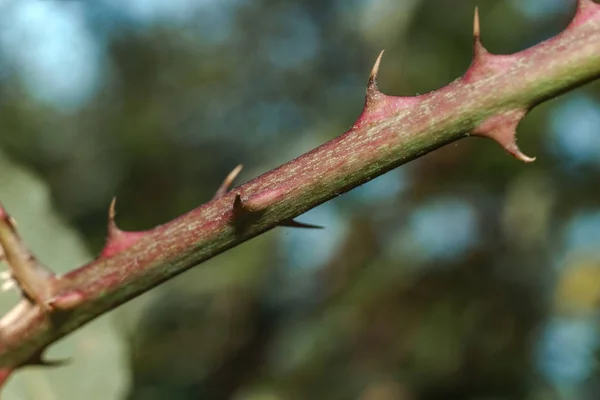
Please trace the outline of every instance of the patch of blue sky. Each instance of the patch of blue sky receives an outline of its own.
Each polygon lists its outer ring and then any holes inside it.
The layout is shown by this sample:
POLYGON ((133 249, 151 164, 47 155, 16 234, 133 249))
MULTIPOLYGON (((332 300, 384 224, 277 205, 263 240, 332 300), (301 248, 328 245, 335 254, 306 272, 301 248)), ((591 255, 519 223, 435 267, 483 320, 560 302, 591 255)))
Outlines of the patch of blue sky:
POLYGON ((581 212, 573 216, 567 224, 565 230, 564 244, 566 252, 577 252, 584 253, 588 255, 594 255, 600 258, 600 248, 597 243, 600 243, 600 210, 588 211, 581 212))
POLYGON ((117 10, 142 23, 173 22, 184 22, 197 17, 197 12, 210 14, 214 12, 243 4, 247 0, 171 0, 167 1, 163 0, 101 0, 106 4, 117 10))
POLYGON ((537 368, 546 379, 561 389, 568 389, 581 384, 590 376, 596 364, 594 352, 598 349, 600 336, 597 327, 597 321, 586 319, 572 318, 554 318, 547 323, 543 330, 535 353, 537 368))
POLYGON ((302 110, 294 103, 285 99, 276 102, 268 101, 262 101, 252 106, 249 113, 245 117, 249 119, 254 118, 257 122, 257 126, 255 135, 265 138, 272 138, 289 129, 297 129, 303 122, 302 110))
POLYGON ((600 142, 598 138, 600 131, 600 104, 588 96, 582 95, 571 96, 557 104, 550 116, 550 136, 549 145, 550 149, 556 156, 558 161, 563 163, 567 169, 575 169, 580 166, 589 165, 600 167, 600 142))
POLYGON ((202 42, 216 44, 220 43, 228 38, 233 31, 235 10, 248 0, 129 0, 102 0, 104 4, 130 21, 143 26, 159 24, 168 24, 173 25, 184 24, 193 25, 198 31, 193 34, 202 34, 202 42))
POLYGON ((313 60, 315 55, 320 49, 320 34, 311 17, 298 6, 289 6, 280 11, 281 16, 278 19, 286 22, 280 25, 277 33, 266 40, 267 57, 272 64, 282 68, 296 68, 301 66, 308 61, 313 60))
POLYGON ((562 0, 511 0, 513 7, 518 10, 527 17, 531 19, 535 19, 548 18, 558 14, 567 13, 571 8, 573 2, 562 0))
POLYGON ((299 270, 312 271, 320 267, 330 260, 332 256, 336 254, 343 240, 347 225, 334 203, 328 202, 317 207, 300 216, 298 220, 303 222, 317 224, 325 227, 325 229, 303 229, 281 228, 280 239, 287 258, 287 262, 289 267, 295 270, 299 270))
POLYGON ((86 27, 83 15, 83 2, 72 2, 23 0, 6 8, 0 24, 0 45, 10 67, 17 70, 28 93, 38 101, 49 104, 59 110, 68 111, 84 106, 95 94, 101 79, 101 52, 86 27))
POLYGON ((407 225, 399 230, 391 239, 391 257, 401 259, 409 257, 422 262, 441 261, 456 261, 462 257, 477 244, 479 235, 478 217, 474 206, 462 199, 448 196, 433 199, 421 205, 410 214, 407 225))

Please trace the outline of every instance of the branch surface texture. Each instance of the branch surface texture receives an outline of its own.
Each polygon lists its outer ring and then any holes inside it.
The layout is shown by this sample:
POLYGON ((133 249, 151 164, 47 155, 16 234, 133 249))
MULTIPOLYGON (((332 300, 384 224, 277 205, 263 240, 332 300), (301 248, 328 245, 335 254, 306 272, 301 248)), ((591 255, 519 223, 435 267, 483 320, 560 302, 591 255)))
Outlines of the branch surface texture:
POLYGON ((277 226, 319 228, 292 219, 308 210, 407 162, 449 143, 471 135, 491 138, 520 160, 531 161, 516 145, 515 132, 520 120, 537 104, 600 77, 600 6, 589 0, 578 0, 575 17, 562 33, 529 49, 510 55, 493 55, 484 48, 479 39, 479 21, 476 12, 474 26, 474 55, 472 63, 464 75, 448 85, 435 91, 414 97, 385 96, 377 87, 377 74, 382 55, 377 59, 368 82, 365 106, 357 121, 347 132, 315 149, 237 188, 228 190, 241 167, 232 171, 211 201, 167 223, 147 231, 135 232, 122 231, 116 226, 114 200, 110 208, 107 242, 98 259, 64 275, 55 275, 35 259, 18 236, 15 223, 5 210, 0 207, 0 256, 9 266, 10 275, 23 294, 23 300, 0 321, 0 382, 4 381, 14 370, 27 365, 52 365, 56 362, 44 360, 43 352, 49 345, 93 319, 194 266, 228 249, 277 226))

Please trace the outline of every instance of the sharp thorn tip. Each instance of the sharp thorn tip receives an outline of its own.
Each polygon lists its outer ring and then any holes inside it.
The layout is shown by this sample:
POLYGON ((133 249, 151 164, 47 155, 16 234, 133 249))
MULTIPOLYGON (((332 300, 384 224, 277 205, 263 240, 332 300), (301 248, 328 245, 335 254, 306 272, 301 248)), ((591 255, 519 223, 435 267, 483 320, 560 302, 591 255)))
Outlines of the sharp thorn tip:
POLYGON ((480 22, 478 8, 476 5, 474 12, 473 29, 473 35, 475 39, 478 39, 480 36, 480 22))
POLYGON ((229 191, 230 187, 233 182, 237 177, 243 168, 243 164, 239 164, 228 174, 214 195, 213 199, 220 197, 229 191))
POLYGON ((324 229, 324 227, 319 225, 312 224, 300 222, 293 219, 292 219, 281 222, 279 225, 285 227, 297 228, 314 229, 324 229))
POLYGON ((382 58, 385 50, 382 50, 379 54, 371 71, 369 79, 369 87, 373 88, 377 88, 377 78, 382 58))
POLYGON ((109 220, 112 221, 113 221, 116 215, 116 196, 112 198, 109 208, 109 220))

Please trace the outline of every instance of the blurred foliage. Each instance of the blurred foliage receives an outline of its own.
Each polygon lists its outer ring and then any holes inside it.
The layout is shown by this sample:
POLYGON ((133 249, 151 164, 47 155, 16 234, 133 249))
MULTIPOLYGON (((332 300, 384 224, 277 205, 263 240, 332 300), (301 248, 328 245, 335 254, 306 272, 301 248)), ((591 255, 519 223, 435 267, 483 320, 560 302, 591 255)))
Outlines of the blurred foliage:
MULTIPOLYGON (((597 183, 600 176, 600 87, 594 83, 536 108, 519 127, 520 148, 539 159, 532 165, 520 164, 488 140, 466 139, 432 153, 306 214, 302 219, 328 227, 319 233, 278 229, 207 262, 117 310, 112 316, 128 346, 132 381, 126 399, 341 399, 381 400, 436 399, 597 399, 600 391, 596 361, 599 353, 597 312, 600 289, 600 200, 597 183)), ((93 2, 0 0, 0 147, 16 161, 32 169, 49 185, 54 207, 83 234, 92 253, 98 252, 105 237, 106 210, 112 196, 118 195, 118 223, 125 229, 145 229, 174 217, 209 199, 225 175, 238 163, 246 165, 239 182, 250 179, 338 135, 350 126, 361 110, 367 76, 378 51, 386 49, 380 75, 382 91, 403 96, 426 92, 447 84, 464 72, 471 60, 471 19, 476 0, 182 1, 104 0, 93 2)), ((573 13, 574 0, 498 0, 479 3, 483 41, 491 52, 506 53, 521 50, 561 31, 573 13)), ((98 365, 94 375, 103 377, 115 372, 115 363, 98 365)), ((74 266, 61 260, 44 260, 57 270, 74 266)), ((0 182, 12 171, 1 169, 0 182)), ((47 234, 50 245, 58 236, 47 234)))

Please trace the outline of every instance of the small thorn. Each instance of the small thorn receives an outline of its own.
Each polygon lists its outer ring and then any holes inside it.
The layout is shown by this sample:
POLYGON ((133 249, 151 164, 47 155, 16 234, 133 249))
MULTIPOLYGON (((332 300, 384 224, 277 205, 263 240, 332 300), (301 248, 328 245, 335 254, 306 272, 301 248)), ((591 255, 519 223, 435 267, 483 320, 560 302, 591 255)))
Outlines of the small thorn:
POLYGON ((116 197, 113 198, 109 207, 108 216, 107 241, 101 253, 101 257, 110 257, 122 251, 131 246, 148 232, 142 231, 124 231, 119 228, 118 227, 115 220, 116 212, 116 197))
POLYGON ((473 56, 475 60, 480 58, 488 52, 483 45, 481 41, 481 37, 480 36, 481 32, 480 27, 480 20, 479 16, 478 7, 475 7, 473 23, 473 56))
POLYGON ((260 216, 283 194, 284 190, 282 189, 271 189, 252 195, 245 200, 241 200, 241 196, 238 192, 235 196, 232 209, 232 222, 235 223, 246 221, 248 217, 256 218, 260 216))
POLYGON ((382 50, 379 54, 373 67, 370 74, 367 88, 367 92, 379 92, 377 80, 381 61, 385 50, 382 50))
POLYGON ((480 22, 478 8, 476 5, 474 12, 473 31, 473 36, 476 38, 480 37, 480 22))
POLYGON ((54 360, 49 360, 45 358, 43 354, 44 350, 43 349, 21 365, 24 367, 27 366, 36 366, 53 367, 57 367, 66 365, 72 362, 70 359, 54 360))
POLYGON ((218 189, 213 198, 214 199, 221 197, 223 195, 228 192, 230 187, 233 182, 237 177, 241 171, 243 167, 241 164, 237 166, 227 175, 227 176, 218 189))
POLYGON ((37 365, 48 367, 56 367, 65 366, 69 364, 71 364, 72 360, 70 359, 50 360, 42 358, 41 357, 38 364, 37 365))
POLYGON ((113 236, 118 233, 120 230, 117 225, 115 220, 116 214, 116 196, 112 198, 109 208, 108 213, 108 224, 107 226, 109 239, 110 238, 112 234, 113 236))
POLYGON ((316 229, 324 229, 324 227, 319 225, 312 224, 300 222, 293 219, 289 219, 280 223, 279 225, 285 227, 297 228, 316 229))
POLYGON ((243 213, 244 211, 244 207, 241 198, 240 193, 236 194, 233 205, 233 208, 234 214, 237 213, 243 213))
POLYGON ((114 223, 114 221, 116 214, 116 196, 112 198, 109 208, 109 212, 108 215, 109 221, 114 223))

